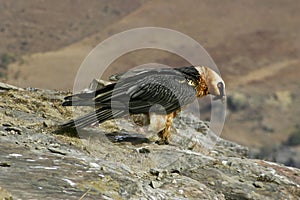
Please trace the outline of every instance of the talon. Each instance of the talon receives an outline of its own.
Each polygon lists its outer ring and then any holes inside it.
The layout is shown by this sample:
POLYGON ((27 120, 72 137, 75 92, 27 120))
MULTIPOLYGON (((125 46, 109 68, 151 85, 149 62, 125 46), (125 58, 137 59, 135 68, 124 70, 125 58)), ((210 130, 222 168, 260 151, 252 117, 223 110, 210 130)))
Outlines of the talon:
POLYGON ((170 140, 170 135, 169 131, 168 131, 165 129, 162 130, 157 134, 161 139, 155 142, 158 144, 161 145, 167 144, 166 145, 170 144, 169 138, 170 140))
POLYGON ((157 140, 155 143, 159 145, 163 145, 164 143, 164 141, 162 140, 157 140))
POLYGON ((169 145, 171 143, 167 140, 165 140, 164 143, 165 145, 169 145))
POLYGON ((168 145, 171 143, 167 140, 166 140, 160 139, 162 140, 157 140, 155 143, 159 145, 168 145))

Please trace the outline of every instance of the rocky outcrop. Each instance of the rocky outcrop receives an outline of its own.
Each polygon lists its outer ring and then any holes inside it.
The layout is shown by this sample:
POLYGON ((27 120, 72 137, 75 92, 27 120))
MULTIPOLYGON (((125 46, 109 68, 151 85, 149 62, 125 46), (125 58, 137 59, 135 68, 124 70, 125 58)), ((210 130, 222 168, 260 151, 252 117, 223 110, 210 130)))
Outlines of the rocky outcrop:
POLYGON ((218 137, 209 131, 209 123, 201 122, 184 112, 175 121, 174 135, 171 145, 158 145, 153 142, 154 134, 148 133, 145 127, 139 127, 126 119, 121 119, 104 123, 100 126, 87 128, 77 134, 64 132, 60 134, 55 134, 56 125, 61 123, 72 117, 72 109, 59 106, 66 93, 32 88, 20 89, 3 84, 0 89, 0 143, 1 147, 0 156, 0 197, 18 199, 300 199, 300 170, 274 163, 247 158, 247 148, 218 137))

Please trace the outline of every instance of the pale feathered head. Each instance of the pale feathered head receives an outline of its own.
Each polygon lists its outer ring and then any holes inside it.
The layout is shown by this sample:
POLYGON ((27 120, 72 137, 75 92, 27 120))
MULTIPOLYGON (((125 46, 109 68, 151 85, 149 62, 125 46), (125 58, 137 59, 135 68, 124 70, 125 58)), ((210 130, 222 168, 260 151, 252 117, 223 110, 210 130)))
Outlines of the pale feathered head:
POLYGON ((202 75, 207 85, 209 93, 210 94, 214 96, 214 100, 219 99, 220 99, 224 102, 226 99, 225 88, 225 84, 223 80, 221 77, 219 77, 221 76, 211 69, 205 66, 198 66, 194 68, 196 68, 200 75, 202 75))

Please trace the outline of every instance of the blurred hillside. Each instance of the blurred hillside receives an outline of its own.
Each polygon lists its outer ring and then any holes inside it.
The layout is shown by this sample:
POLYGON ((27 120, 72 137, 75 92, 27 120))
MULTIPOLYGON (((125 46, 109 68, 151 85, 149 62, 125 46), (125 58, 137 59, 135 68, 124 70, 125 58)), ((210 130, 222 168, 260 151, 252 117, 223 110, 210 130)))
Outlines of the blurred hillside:
MULTIPOLYGON (((36 0, 18 1, 0 0, 0 31, 1 43, 0 47, 2 80, 23 87, 33 87, 57 89, 72 89, 75 76, 80 64, 90 51, 99 43, 113 34, 136 27, 155 26, 170 28, 179 31, 192 37, 205 47, 216 63, 227 84, 228 102, 228 116, 221 136, 252 148, 253 155, 293 165, 300 166, 300 161, 292 160, 300 157, 299 145, 289 145, 289 141, 292 134, 300 134, 299 121, 300 108, 299 81, 300 15, 299 11, 300 5, 297 0, 286 0, 245 1, 225 0, 221 2, 216 0, 208 1, 189 0, 185 1, 176 0, 171 3, 167 1, 142 1, 134 0, 124 4, 122 0, 84 1, 40 1, 36 0)), ((106 78, 109 74, 129 69, 138 65, 150 62, 156 62, 173 66, 187 65, 186 61, 168 53, 155 50, 143 50, 124 55, 112 64, 102 78, 106 78)))

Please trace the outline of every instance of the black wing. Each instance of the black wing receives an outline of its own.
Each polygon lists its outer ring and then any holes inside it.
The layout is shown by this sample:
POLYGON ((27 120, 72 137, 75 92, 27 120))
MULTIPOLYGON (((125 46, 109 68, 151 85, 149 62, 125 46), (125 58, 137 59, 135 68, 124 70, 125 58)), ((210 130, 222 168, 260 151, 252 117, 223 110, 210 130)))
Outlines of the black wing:
POLYGON ((92 93, 77 94, 72 96, 66 97, 66 101, 63 105, 74 105, 79 106, 94 105, 102 107, 111 107, 118 110, 129 109, 129 112, 134 114, 141 113, 148 113, 150 108, 155 105, 161 105, 164 109, 160 108, 155 111, 160 112, 165 112, 170 113, 178 109, 184 105, 191 103, 196 97, 196 91, 191 81, 195 82, 196 78, 191 76, 190 70, 194 70, 191 66, 189 70, 188 66, 187 68, 177 68, 181 70, 169 68, 144 70, 139 72, 132 76, 120 79, 117 83, 112 84, 105 87, 92 93))
POLYGON ((140 71, 134 75, 124 78, 122 78, 116 83, 109 85, 94 92, 77 94, 66 97, 63 105, 67 106, 71 105, 80 106, 90 106, 95 105, 98 107, 95 111, 74 120, 70 121, 60 126, 62 129, 67 128, 81 128, 97 122, 101 123, 107 120, 124 116, 128 114, 148 113, 151 108, 151 111, 163 114, 167 113, 168 114, 177 110, 183 106, 192 102, 196 97, 196 90, 194 86, 197 82, 197 74, 195 69, 181 68, 175 69, 168 68, 164 69, 153 69, 145 71, 140 71))
POLYGON ((142 81, 142 84, 135 88, 130 95, 130 100, 129 104, 130 112, 135 114, 140 113, 148 113, 150 108, 154 109, 153 111, 158 113, 162 113, 166 112, 168 114, 177 110, 183 106, 189 104, 195 99, 196 95, 196 91, 194 87, 190 85, 187 79, 181 74, 170 74, 157 74, 149 77, 145 77, 142 81), (154 108, 151 106, 155 105, 161 105, 154 108))

